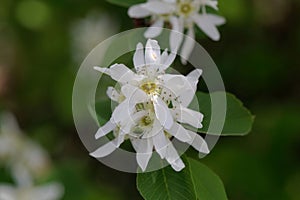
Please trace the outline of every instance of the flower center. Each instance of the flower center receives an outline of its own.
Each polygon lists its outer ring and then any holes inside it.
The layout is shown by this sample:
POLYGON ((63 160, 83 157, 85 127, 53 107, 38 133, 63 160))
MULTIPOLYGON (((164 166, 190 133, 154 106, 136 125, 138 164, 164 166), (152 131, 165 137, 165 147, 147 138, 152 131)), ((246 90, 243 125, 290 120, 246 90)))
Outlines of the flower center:
POLYGON ((139 87, 144 91, 144 92, 148 94, 152 94, 156 92, 157 86, 154 82, 147 82, 143 84, 139 87))
POLYGON ((190 4, 186 3, 182 4, 181 3, 180 9, 181 13, 185 15, 189 15, 190 11, 191 13, 192 8, 190 4))
POLYGON ((182 1, 178 2, 177 7, 177 11, 178 15, 188 18, 191 14, 198 11, 199 10, 198 6, 199 8, 198 4, 191 0, 180 0, 182 1))
POLYGON ((151 116, 145 116, 141 119, 140 124, 142 126, 146 126, 150 125, 153 121, 150 117, 151 116))

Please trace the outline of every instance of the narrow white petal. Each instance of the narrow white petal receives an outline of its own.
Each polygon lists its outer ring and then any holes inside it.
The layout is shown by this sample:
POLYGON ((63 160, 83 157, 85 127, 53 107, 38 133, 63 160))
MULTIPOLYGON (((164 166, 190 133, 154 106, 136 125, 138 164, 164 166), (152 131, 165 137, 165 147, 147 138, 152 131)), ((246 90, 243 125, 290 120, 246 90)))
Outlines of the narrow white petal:
POLYGON ((143 4, 141 4, 141 7, 151 12, 151 13, 160 14, 168 14, 173 12, 174 10, 175 12, 176 6, 173 4, 167 3, 165 2, 155 1, 151 1, 143 4))
POLYGON ((145 57, 145 61, 146 65, 150 65, 155 63, 159 63, 160 61, 160 56, 161 58, 160 51, 160 47, 157 41, 155 40, 148 39, 147 43, 146 44, 145 57))
POLYGON ((168 58, 168 49, 166 48, 161 55, 161 62, 162 64, 165 63, 168 58))
POLYGON ((188 143, 193 146, 196 150, 202 153, 208 154, 210 151, 206 142, 201 136, 196 133, 192 131, 188 130, 188 132, 193 139, 190 141, 188 143))
POLYGON ((90 155, 96 158, 104 157, 110 154, 119 147, 119 146, 124 140, 124 135, 121 135, 117 137, 113 140, 107 143, 100 147, 96 150, 94 152, 90 153, 90 155))
POLYGON ((154 38, 160 35, 163 29, 162 30, 164 22, 164 20, 163 19, 159 19, 149 27, 144 34, 145 38, 154 38))
POLYGON ((135 73, 131 71, 128 67, 123 64, 115 64, 109 68, 111 78, 117 81, 118 82, 122 83, 126 83, 130 81, 135 79, 135 73))
POLYGON ((200 77, 202 74, 202 70, 200 69, 195 69, 186 76, 191 85, 195 90, 196 88, 194 87, 196 87, 200 77))
POLYGON ((195 36, 194 29, 195 28, 191 27, 188 29, 187 36, 186 35, 185 40, 182 47, 181 52, 181 62, 184 64, 186 64, 194 48, 195 44, 195 36))
POLYGON ((130 7, 128 10, 128 15, 132 18, 142 18, 150 16, 150 12, 146 9, 142 7, 142 4, 138 4, 140 5, 135 5, 130 7))
POLYGON ((118 102, 120 97, 120 95, 116 90, 116 89, 112 87, 108 87, 107 91, 106 92, 106 93, 110 99, 116 102, 118 102))
POLYGON ((149 161, 152 155, 153 148, 153 144, 152 140, 146 139, 134 139, 130 141, 132 142, 132 144, 135 149, 137 153, 136 157, 138 165, 141 167, 142 171, 145 171, 147 167, 149 161))
POLYGON ((220 34, 215 24, 214 25, 212 21, 205 15, 194 15, 193 18, 195 22, 198 26, 206 35, 212 39, 212 40, 217 41, 220 39, 220 34))
POLYGON ((168 133, 169 133, 179 140, 183 142, 186 142, 191 141, 192 138, 191 137, 187 130, 179 124, 177 123, 173 123, 173 125, 169 130, 168 128, 168 133))
POLYGON ((180 158, 175 161, 176 162, 171 163, 172 168, 176 171, 177 171, 177 172, 182 170, 185 166, 185 165, 181 159, 180 158))
POLYGON ((212 14, 206 14, 206 18, 214 24, 218 26, 222 25, 226 23, 226 19, 224 17, 212 14))
POLYGON ((162 159, 165 158, 166 154, 167 147, 168 145, 168 141, 165 135, 163 130, 160 131, 160 132, 153 137, 153 141, 156 152, 159 154, 162 159))
POLYGON ((111 119, 113 123, 117 124, 123 120, 125 120, 129 118, 132 114, 134 110, 134 105, 131 103, 129 103, 129 99, 126 99, 116 107, 112 114, 112 115, 111 119))
POLYGON ((177 109, 172 111, 173 115, 174 116, 175 116, 177 121, 188 124, 197 128, 202 128, 202 124, 201 123, 203 119, 203 114, 199 112, 187 108, 180 106, 182 107, 178 108, 177 109))
POLYGON ((180 157, 177 152, 172 143, 171 144, 170 140, 166 150, 166 154, 165 159, 166 159, 168 163, 172 164, 173 163, 177 160, 181 158, 180 157))
POLYGON ((162 101, 160 97, 154 96, 153 98, 153 102, 156 118, 158 119, 162 126, 166 128, 167 129, 171 128, 174 122, 172 115, 168 107, 164 101, 162 101))
POLYGON ((101 137, 105 136, 106 135, 114 129, 116 128, 116 124, 114 123, 110 120, 105 124, 105 125, 99 128, 95 135, 95 138, 98 139, 101 137))
POLYGON ((123 94, 126 98, 130 104, 131 107, 131 105, 135 106, 136 103, 139 103, 144 102, 148 100, 148 96, 144 91, 137 87, 129 84, 125 84, 127 85, 122 86, 121 90, 123 94))
POLYGON ((206 5, 211 7, 216 10, 218 10, 218 6, 217 8, 218 5, 218 1, 216 0, 207 0, 205 3, 206 5))
POLYGON ((136 49, 136 50, 134 54, 133 60, 136 71, 139 72, 141 67, 143 67, 145 65, 145 61, 144 50, 143 45, 140 43, 138 43, 136 49))
POLYGON ((172 17, 170 17, 170 22, 172 26, 172 30, 170 34, 170 48, 172 52, 176 53, 178 50, 182 42, 183 38, 183 31, 184 27, 183 24, 182 19, 174 16, 172 17))
POLYGON ((166 61, 163 63, 165 67, 166 70, 174 61, 177 55, 176 52, 171 52, 168 57, 166 61))
POLYGON ((103 68, 96 66, 92 67, 95 68, 93 69, 102 73, 104 73, 108 75, 110 75, 109 70, 108 68, 103 68))
MULTIPOLYGON (((33 183, 32 176, 29 171, 29 170, 24 167, 21 162, 15 164, 11 167, 12 173, 12 177, 13 175, 14 180, 18 185, 23 186, 31 185, 33 183)), ((26 157, 26 153, 23 153, 24 159, 27 160, 26 157)))

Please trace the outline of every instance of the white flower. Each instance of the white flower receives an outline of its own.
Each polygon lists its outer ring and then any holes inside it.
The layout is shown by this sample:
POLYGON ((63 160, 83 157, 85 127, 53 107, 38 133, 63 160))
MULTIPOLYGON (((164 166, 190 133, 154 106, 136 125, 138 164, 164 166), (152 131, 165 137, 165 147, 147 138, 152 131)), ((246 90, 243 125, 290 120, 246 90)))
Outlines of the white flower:
POLYGON ((216 27, 225 23, 225 19, 222 17, 217 15, 206 13, 206 6, 212 7, 213 9, 217 10, 217 1, 211 0, 148 0, 148 2, 136 5, 129 8, 128 13, 130 17, 135 18, 142 18, 151 16, 152 25, 148 29, 145 33, 145 38, 152 38, 156 37, 161 34, 161 33, 165 23, 170 23, 172 27, 172 31, 170 37, 170 46, 172 50, 177 50, 180 46, 183 39, 182 35, 176 32, 184 33, 186 28, 188 37, 186 38, 182 47, 181 48, 181 54, 182 58, 181 61, 185 64, 193 49, 194 45, 195 34, 194 27, 195 23, 207 36, 216 41, 220 39, 220 33, 216 27))
POLYGON ((29 186, 15 187, 11 185, 5 184, 1 184, 0 187, 0 199, 3 200, 57 200, 61 198, 63 194, 63 188, 60 184, 56 183, 50 183, 45 185, 39 186, 29 186))
POLYGON ((12 171, 12 173, 17 182, 20 184, 31 182, 31 174, 38 176, 46 172, 50 164, 48 154, 36 143, 25 137, 20 129, 16 120, 11 113, 3 113, 0 118, 0 161, 4 162, 12 171))
POLYGON ((175 74, 166 74, 165 70, 171 65, 175 58, 175 54, 168 54, 167 48, 162 54, 157 41, 149 39, 144 50, 142 43, 138 43, 133 59, 135 69, 136 73, 131 70, 122 64, 115 64, 108 68, 95 67, 95 69, 110 76, 120 85, 120 91, 110 86, 107 91, 107 95, 114 101, 118 103, 112 114, 111 118, 104 126, 100 127, 95 136, 96 139, 104 136, 113 131, 116 138, 90 154, 97 158, 106 156, 114 151, 125 139, 129 139, 137 153, 137 162, 144 172, 154 150, 159 154, 162 159, 166 159, 176 171, 180 171, 185 166, 170 140, 173 136, 181 142, 186 142, 202 153, 209 153, 208 147, 204 139, 199 135, 191 131, 184 128, 182 124, 187 124, 197 128, 201 128, 203 115, 196 111, 187 108, 195 95, 198 79, 203 71, 197 69, 186 76, 175 74))

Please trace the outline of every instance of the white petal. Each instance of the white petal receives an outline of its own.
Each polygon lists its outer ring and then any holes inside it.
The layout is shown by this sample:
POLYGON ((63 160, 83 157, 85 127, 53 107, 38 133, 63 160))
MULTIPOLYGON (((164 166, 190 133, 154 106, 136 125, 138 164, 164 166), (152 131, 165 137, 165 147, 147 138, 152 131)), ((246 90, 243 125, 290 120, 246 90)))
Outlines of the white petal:
POLYGON ((137 72, 139 71, 141 70, 139 69, 145 65, 145 61, 144 50, 143 45, 140 43, 138 43, 136 49, 135 53, 134 54, 133 60, 135 68, 137 72))
MULTIPOLYGON (((21 162, 15 164, 11 167, 12 173, 12 177, 13 175, 14 180, 18 185, 23 186, 27 186, 32 184, 33 183, 32 176, 29 170, 23 166, 21 162)), ((22 152, 24 159, 27 160, 26 158, 26 154, 25 157, 23 152, 22 152)), ((35 168, 34 170, 36 170, 35 168)))
POLYGON ((196 69, 194 70, 187 75, 187 79, 193 88, 194 89, 196 90, 196 87, 200 77, 202 74, 202 70, 200 69, 196 69))
POLYGON ((95 68, 93 69, 102 73, 104 73, 110 76, 109 69, 108 68, 104 68, 96 66, 92 67, 95 68))
POLYGON ((197 128, 202 128, 202 124, 201 123, 203 119, 203 114, 202 114, 199 112, 187 108, 180 106, 182 107, 178 108, 177 109, 172 111, 173 115, 174 116, 175 116, 177 121, 191 125, 197 128))
POLYGON ((170 34, 170 48, 172 52, 176 53, 178 50, 182 42, 183 38, 183 28, 184 30, 183 22, 181 18, 179 18, 172 16, 174 17, 170 17, 170 22, 172 26, 172 30, 170 34))
POLYGON ((150 16, 150 12, 146 9, 142 7, 142 4, 138 4, 140 5, 135 5, 130 7, 128 10, 128 15, 132 18, 143 18, 149 16, 150 16))
POLYGON ((58 183, 52 183, 48 184, 34 188, 33 191, 30 196, 32 197, 29 199, 35 200, 39 199, 40 200, 53 200, 60 199, 63 195, 64 190, 62 185, 58 183))
POLYGON ((217 15, 211 14, 206 14, 206 18, 214 24, 218 26, 222 25, 226 23, 226 19, 223 17, 217 15))
POLYGON ((3 200, 17 200, 15 188, 11 187, 13 186, 7 185, 2 184, 1 186, 0 184, 0 199, 3 200))
POLYGON ((156 152, 159 154, 162 159, 165 158, 166 154, 167 146, 168 146, 168 142, 163 130, 160 131, 160 132, 153 137, 153 141, 156 152))
POLYGON ((194 132, 189 130, 187 130, 190 135, 193 139, 190 141, 188 143, 193 146, 196 150, 202 153, 208 154, 210 151, 206 142, 201 136, 194 132))
POLYGON ((154 38, 161 34, 164 22, 164 20, 163 19, 159 19, 149 27, 144 34, 145 38, 154 38))
POLYGON ((116 124, 114 123, 110 120, 105 124, 105 125, 99 128, 95 135, 95 139, 99 139, 99 138, 104 136, 106 135, 114 129, 116 128, 116 124))
POLYGON ((171 163, 172 168, 176 171, 177 171, 177 172, 182 170, 185 166, 185 165, 181 159, 180 158, 175 161, 176 162, 171 163))
POLYGON ((198 26, 207 36, 211 38, 211 39, 216 41, 220 39, 220 34, 215 24, 214 25, 212 21, 205 15, 194 15, 193 18, 195 22, 198 26))
POLYGON ((141 7, 153 13, 158 14, 168 14, 173 12, 174 10, 175 12, 176 6, 173 4, 157 1, 152 1, 150 2, 146 2, 148 3, 141 4, 141 7))
POLYGON ((130 118, 125 118, 123 122, 122 120, 121 126, 121 130, 125 133, 129 133, 130 132, 132 127, 136 124, 137 121, 141 119, 141 118, 147 114, 147 111, 143 110, 143 111, 138 112, 134 114, 131 116, 128 117, 130 118))
POLYGON ((163 128, 161 124, 157 118, 155 118, 151 129, 150 130, 147 134, 143 135, 143 138, 150 138, 156 135, 162 130, 163 130, 163 128))
POLYGON ((153 103, 156 117, 159 121, 161 125, 167 129, 171 128, 174 122, 173 118, 169 109, 165 102, 160 99, 160 97, 154 96, 153 99, 153 103))
POLYGON ((112 115, 111 119, 113 123, 117 124, 121 121, 130 117, 134 109, 134 105, 130 105, 129 100, 130 99, 126 99, 116 107, 112 114, 112 115))
POLYGON ((166 150, 166 154, 165 158, 168 162, 168 163, 172 164, 173 163, 177 160, 181 158, 180 157, 177 152, 172 143, 171 144, 170 140, 166 150))
POLYGON ((149 161, 152 155, 153 148, 153 144, 152 140, 146 139, 132 139, 131 141, 133 146, 137 153, 136 157, 138 165, 141 167, 142 171, 145 171, 149 161))
POLYGON ((190 87, 186 77, 182 75, 178 75, 167 74, 163 75, 162 74, 161 78, 163 81, 165 87, 169 90, 176 96, 178 97, 179 96, 184 92, 186 91, 184 90, 191 89, 188 87, 190 87))
POLYGON ((192 138, 191 137, 187 130, 179 124, 177 123, 173 123, 173 125, 169 130, 168 128, 168 133, 169 133, 173 136, 179 140, 183 142, 186 142, 191 141, 192 138))
POLYGON ((9 112, 5 112, 1 114, 0 119, 0 132, 5 133, 14 134, 12 135, 17 135, 21 133, 22 133, 18 124, 17 120, 13 114, 9 112))
POLYGON ((161 64, 164 64, 168 58, 168 49, 165 49, 161 55, 161 64))
POLYGON ((215 9, 216 10, 218 10, 218 6, 217 8, 218 4, 218 1, 216 0, 207 0, 205 3, 206 5, 211 7, 215 9))
POLYGON ((124 140, 124 135, 120 135, 113 140, 107 143, 100 147, 96 150, 94 152, 90 153, 90 155, 96 158, 104 157, 110 154, 120 146, 120 145, 124 140))
POLYGON ((145 61, 146 65, 150 65, 155 63, 159 63, 160 61, 160 56, 161 58, 160 51, 160 47, 157 41, 155 40, 148 39, 147 43, 146 44, 145 57, 145 61))
POLYGON ((110 99, 116 102, 118 102, 120 97, 120 95, 116 90, 116 89, 112 87, 108 87, 107 91, 106 92, 106 93, 110 99))
POLYGON ((109 68, 111 78, 117 81, 118 82, 122 83, 126 83, 130 81, 135 79, 135 73, 133 72, 127 67, 123 64, 115 64, 109 68))
POLYGON ((185 40, 181 50, 181 62, 184 64, 186 64, 194 48, 195 44, 195 37, 194 28, 192 27, 191 26, 188 30, 187 37, 186 35, 185 40))
POLYGON ((125 84, 127 85, 122 86, 121 90, 123 94, 126 98, 130 104, 128 105, 131 106, 135 106, 136 103, 139 103, 144 102, 148 100, 148 95, 142 90, 135 86, 129 84, 125 84))

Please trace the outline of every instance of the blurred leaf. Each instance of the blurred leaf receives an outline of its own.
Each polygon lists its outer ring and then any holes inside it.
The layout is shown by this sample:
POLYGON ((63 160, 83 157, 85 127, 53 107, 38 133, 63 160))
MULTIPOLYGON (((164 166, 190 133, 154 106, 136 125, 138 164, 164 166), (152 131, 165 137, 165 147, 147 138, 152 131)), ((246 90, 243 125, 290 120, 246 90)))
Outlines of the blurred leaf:
MULTIPOLYGON (((226 97, 227 105, 226 112, 226 116, 225 123, 223 129, 221 133, 222 136, 231 136, 244 135, 248 134, 251 130, 254 118, 249 111, 243 105, 241 101, 237 99, 234 95, 226 93, 226 97)), ((221 92, 217 92, 209 94, 200 92, 197 92, 196 95, 197 96, 200 109, 200 111, 204 116, 203 124, 203 128, 197 131, 204 133, 215 135, 219 135, 213 130, 209 132, 208 130, 210 123, 222 123, 222 119, 218 119, 218 115, 213 119, 211 119, 211 102, 210 95, 215 99, 224 94, 221 92)), ((216 102, 216 104, 223 103, 221 102, 216 102)))
POLYGON ((145 0, 106 0, 109 2, 113 4, 125 7, 129 7, 133 5, 143 3, 147 1, 145 0))
POLYGON ((223 184, 217 175, 208 168, 202 164, 192 159, 184 159, 186 166, 182 171, 178 172, 175 171, 169 166, 153 172, 145 173, 139 173, 137 176, 137 186, 139 191, 143 197, 147 200, 185 200, 183 199, 191 200, 195 199, 212 200, 216 199, 220 200, 227 199, 225 191, 223 184))

